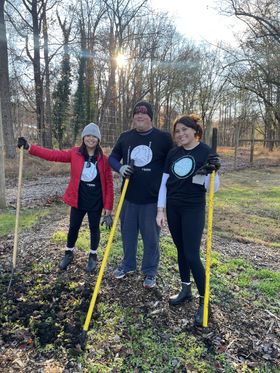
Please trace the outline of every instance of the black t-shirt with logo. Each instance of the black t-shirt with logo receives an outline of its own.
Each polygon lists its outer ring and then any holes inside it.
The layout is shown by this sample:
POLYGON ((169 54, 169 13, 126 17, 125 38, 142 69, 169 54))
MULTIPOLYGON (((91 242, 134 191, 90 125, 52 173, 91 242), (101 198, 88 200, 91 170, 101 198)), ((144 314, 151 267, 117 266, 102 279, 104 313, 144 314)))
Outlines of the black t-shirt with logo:
POLYGON ((197 183, 195 179, 193 179, 197 170, 207 163, 208 156, 211 152, 211 148, 204 143, 200 142, 196 147, 190 150, 186 150, 182 146, 176 147, 169 152, 166 159, 164 169, 164 173, 170 174, 166 184, 167 188, 167 200, 171 200, 180 204, 189 206, 205 204, 205 186, 197 183))
POLYGON ((129 201, 133 203, 139 204, 156 203, 162 175, 164 164, 168 151, 172 148, 173 144, 170 134, 156 128, 153 128, 145 133, 138 132, 134 129, 125 132, 121 134, 115 146, 112 151, 112 156, 118 160, 123 160, 123 164, 129 164, 130 160, 134 159, 134 172, 130 179, 125 198, 129 201))
POLYGON ((102 193, 100 176, 98 170, 96 157, 88 157, 85 161, 81 176, 79 187, 78 208, 83 210, 92 211, 96 211, 100 212, 103 208, 102 193))

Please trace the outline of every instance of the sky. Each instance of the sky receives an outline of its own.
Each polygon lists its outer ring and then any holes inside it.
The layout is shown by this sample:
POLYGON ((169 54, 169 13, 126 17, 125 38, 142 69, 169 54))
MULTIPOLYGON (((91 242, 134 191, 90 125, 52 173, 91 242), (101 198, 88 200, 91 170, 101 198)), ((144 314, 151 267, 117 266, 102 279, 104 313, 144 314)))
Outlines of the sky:
POLYGON ((215 9, 217 0, 150 0, 153 8, 163 11, 167 11, 174 20, 178 31, 189 39, 199 42, 200 41, 207 41, 215 44, 221 40, 230 43, 234 42, 233 32, 236 32, 241 26, 240 22, 234 17, 228 17, 219 15, 217 10, 215 9))

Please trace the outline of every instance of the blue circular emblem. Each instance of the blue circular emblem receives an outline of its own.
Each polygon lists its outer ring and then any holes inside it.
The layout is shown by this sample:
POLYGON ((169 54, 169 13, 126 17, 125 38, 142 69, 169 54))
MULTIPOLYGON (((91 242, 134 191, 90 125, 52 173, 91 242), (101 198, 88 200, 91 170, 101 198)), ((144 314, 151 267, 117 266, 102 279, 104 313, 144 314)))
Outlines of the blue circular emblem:
POLYGON ((193 157, 189 155, 181 158, 180 158, 173 163, 172 167, 172 171, 174 175, 178 178, 182 179, 186 178, 192 174, 194 170, 195 166, 195 162, 193 157))

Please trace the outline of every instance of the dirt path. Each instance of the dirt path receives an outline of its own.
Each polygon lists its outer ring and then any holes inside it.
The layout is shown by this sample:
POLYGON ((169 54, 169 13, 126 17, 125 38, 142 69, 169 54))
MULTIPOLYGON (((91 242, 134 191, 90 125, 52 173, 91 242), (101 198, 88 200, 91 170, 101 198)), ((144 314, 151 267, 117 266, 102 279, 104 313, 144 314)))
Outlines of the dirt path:
MULTIPOLYGON (((38 179, 29 181, 24 181, 22 191, 21 206, 26 207, 44 206, 49 201, 53 200, 62 196, 64 192, 69 181, 69 177, 65 176, 49 177, 40 176, 38 179)), ((8 206, 16 206, 17 190, 17 186, 11 185, 13 183, 7 183, 6 194, 6 200, 8 206)))

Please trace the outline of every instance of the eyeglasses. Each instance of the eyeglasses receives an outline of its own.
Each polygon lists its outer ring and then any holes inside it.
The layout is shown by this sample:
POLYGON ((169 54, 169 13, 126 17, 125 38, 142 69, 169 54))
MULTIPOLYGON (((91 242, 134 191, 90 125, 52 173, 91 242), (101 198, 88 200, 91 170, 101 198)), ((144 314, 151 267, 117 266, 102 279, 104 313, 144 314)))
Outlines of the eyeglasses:
POLYGON ((134 111, 134 114, 138 114, 140 113, 144 114, 148 114, 148 109, 144 106, 137 106, 134 111))

